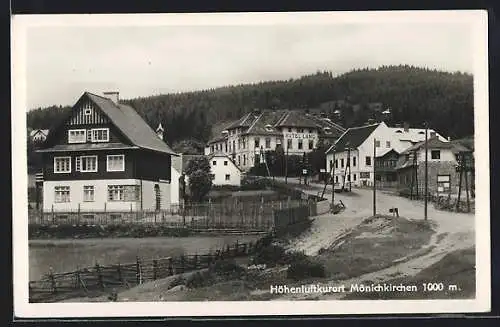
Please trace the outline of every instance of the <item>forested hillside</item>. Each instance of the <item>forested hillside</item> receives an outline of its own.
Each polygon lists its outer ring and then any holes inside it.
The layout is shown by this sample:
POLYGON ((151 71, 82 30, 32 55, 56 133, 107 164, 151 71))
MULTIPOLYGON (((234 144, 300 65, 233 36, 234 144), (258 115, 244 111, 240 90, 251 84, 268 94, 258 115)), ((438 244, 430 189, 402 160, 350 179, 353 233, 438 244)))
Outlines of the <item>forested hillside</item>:
MULTIPOLYGON (((321 72, 285 81, 271 81, 252 84, 229 86, 202 91, 171 94, 126 100, 131 105, 140 113, 151 126, 156 126, 161 121, 166 130, 166 138, 171 144, 181 140, 192 139, 204 142, 210 138, 212 125, 235 119, 255 108, 298 109, 304 110, 323 111, 346 127, 359 125, 383 110, 390 108, 393 115, 385 120, 389 124, 408 122, 413 126, 420 126, 426 119, 430 126, 446 136, 456 138, 473 135, 473 75, 462 73, 449 73, 409 66, 384 66, 377 69, 367 69, 355 70, 335 77, 329 72, 321 72), (338 109, 342 114, 338 117, 334 117, 333 112, 338 109)), ((28 126, 34 128, 50 128, 68 108, 60 107, 52 107, 28 112, 28 126)))

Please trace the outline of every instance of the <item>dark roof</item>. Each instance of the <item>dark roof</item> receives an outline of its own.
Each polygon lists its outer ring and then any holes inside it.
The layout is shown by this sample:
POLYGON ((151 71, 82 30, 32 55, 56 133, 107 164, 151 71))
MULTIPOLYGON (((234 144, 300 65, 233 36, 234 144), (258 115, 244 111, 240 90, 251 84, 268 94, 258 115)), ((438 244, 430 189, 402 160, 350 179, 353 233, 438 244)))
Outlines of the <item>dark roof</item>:
MULTIPOLYGON (((449 142, 444 142, 440 140, 439 140, 437 136, 428 139, 427 144, 428 149, 451 149, 452 153, 465 152, 470 152, 470 150, 459 143, 449 142)), ((425 140, 410 147, 401 153, 404 154, 418 150, 425 146, 425 140)))
POLYGON ((36 152, 43 152, 66 151, 75 151, 96 150, 100 150, 123 149, 133 149, 140 148, 137 146, 130 146, 125 144, 119 143, 98 143, 94 144, 59 144, 47 149, 41 149, 36 152))
POLYGON ((307 117, 305 112, 295 111, 290 111, 277 122, 276 126, 283 127, 295 127, 314 128, 318 128, 317 124, 307 117))
POLYGON ((335 144, 327 150, 327 153, 331 152, 333 146, 335 146, 335 152, 341 152, 347 150, 347 143, 351 149, 356 148, 362 144, 372 133, 379 125, 379 123, 375 124, 358 127, 349 128, 335 143, 335 144))
POLYGON ((225 128, 228 129, 232 129, 240 127, 248 127, 252 124, 256 117, 255 116, 253 113, 248 113, 239 119, 233 122, 225 128))
POLYGON ((258 117, 254 120, 252 124, 247 131, 244 132, 247 134, 272 135, 282 135, 282 133, 276 128, 278 123, 282 118, 285 114, 285 112, 281 110, 277 111, 265 110, 260 113, 258 117))
POLYGON ((119 130, 134 144, 145 149, 177 155, 166 143, 159 138, 155 132, 143 119, 134 108, 123 104, 116 104, 110 99, 87 92, 83 95, 87 95, 108 117, 119 130))

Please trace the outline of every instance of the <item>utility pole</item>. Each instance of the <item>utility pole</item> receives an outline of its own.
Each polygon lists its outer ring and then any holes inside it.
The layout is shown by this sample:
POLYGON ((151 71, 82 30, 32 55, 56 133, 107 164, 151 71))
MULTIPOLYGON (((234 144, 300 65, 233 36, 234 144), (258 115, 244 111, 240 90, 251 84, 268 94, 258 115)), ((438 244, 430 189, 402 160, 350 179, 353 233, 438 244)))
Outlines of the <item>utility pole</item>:
POLYGON ((335 148, 334 146, 332 150, 333 156, 331 172, 332 171, 331 179, 332 181, 332 211, 334 207, 334 203, 335 185, 335 148))
POLYGON ((375 163, 376 153, 376 140, 374 137, 374 139, 373 146, 374 144, 373 151, 373 163, 372 161, 373 167, 373 216, 376 216, 376 167, 375 163))
POLYGON ((286 144, 285 161, 285 184, 287 184, 288 170, 288 143, 286 144))
POLYGON ((428 203, 428 143, 428 125, 426 121, 425 124, 425 142, 424 146, 425 154, 425 167, 424 165, 425 172, 424 176, 425 180, 424 185, 424 220, 427 220, 428 216, 428 212, 427 207, 428 203))

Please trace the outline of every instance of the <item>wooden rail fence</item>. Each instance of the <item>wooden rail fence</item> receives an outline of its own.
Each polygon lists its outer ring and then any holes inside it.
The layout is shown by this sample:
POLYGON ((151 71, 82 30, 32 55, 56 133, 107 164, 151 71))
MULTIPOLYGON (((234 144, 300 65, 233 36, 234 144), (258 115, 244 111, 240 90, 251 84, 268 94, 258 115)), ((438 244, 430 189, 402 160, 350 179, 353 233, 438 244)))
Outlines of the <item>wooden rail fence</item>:
POLYGON ((29 296, 30 302, 53 302, 63 299, 87 295, 93 291, 105 291, 117 287, 124 287, 129 288, 146 282, 201 269, 207 268, 213 263, 219 260, 251 255, 255 251, 258 241, 256 242, 230 244, 212 253, 188 255, 184 255, 177 257, 168 257, 146 260, 137 257, 136 261, 131 263, 120 263, 104 266, 97 263, 92 267, 78 269, 71 272, 55 273, 51 271, 41 280, 29 282, 29 296))

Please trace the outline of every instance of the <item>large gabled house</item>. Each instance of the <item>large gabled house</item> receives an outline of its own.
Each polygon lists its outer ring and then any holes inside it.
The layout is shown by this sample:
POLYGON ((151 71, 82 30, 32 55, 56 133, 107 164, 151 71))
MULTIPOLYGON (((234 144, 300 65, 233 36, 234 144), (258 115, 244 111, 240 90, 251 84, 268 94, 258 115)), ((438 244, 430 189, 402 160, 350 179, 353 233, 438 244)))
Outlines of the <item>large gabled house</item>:
POLYGON ((66 118, 52 130, 39 152, 43 154, 43 210, 60 212, 75 211, 125 211, 158 210, 170 207, 171 199, 179 196, 171 193, 171 170, 172 156, 177 156, 174 152, 142 118, 133 108, 120 102, 118 96, 118 92, 108 92, 101 96, 85 92, 78 100, 66 118))
POLYGON ((346 129, 326 119, 313 116, 300 110, 255 110, 226 126, 221 135, 218 135, 209 141, 205 149, 205 155, 220 153, 229 155, 239 168, 246 171, 255 166, 255 163, 261 162, 261 156, 264 152, 282 149, 287 155, 300 155, 314 151, 322 141, 332 142, 340 136, 346 129))

